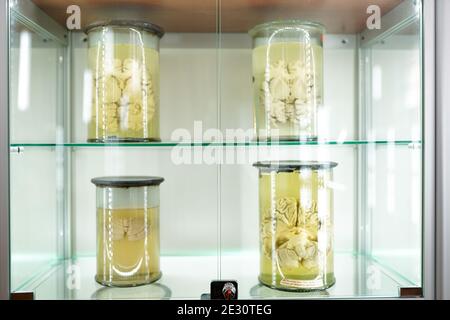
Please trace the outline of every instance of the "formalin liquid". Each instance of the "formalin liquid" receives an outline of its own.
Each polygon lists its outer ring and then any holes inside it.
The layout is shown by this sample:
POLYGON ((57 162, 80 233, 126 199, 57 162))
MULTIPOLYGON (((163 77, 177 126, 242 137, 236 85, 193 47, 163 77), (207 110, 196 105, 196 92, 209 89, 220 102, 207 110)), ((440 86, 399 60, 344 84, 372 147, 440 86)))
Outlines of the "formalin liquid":
POLYGON ((113 286, 132 286, 145 284, 153 282, 159 279, 161 275, 160 270, 159 214, 159 208, 135 209, 105 209, 99 208, 97 211, 97 270, 96 281, 104 285, 113 286))

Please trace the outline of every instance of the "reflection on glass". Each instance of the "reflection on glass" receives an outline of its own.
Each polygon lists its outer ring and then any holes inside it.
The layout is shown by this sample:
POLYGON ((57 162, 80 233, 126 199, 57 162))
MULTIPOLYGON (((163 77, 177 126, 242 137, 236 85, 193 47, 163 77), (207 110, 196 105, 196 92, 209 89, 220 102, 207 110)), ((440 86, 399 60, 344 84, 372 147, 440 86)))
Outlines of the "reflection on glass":
POLYGON ((152 285, 143 286, 135 288, 102 288, 98 290, 92 295, 92 299, 99 300, 120 300, 125 299, 144 300, 151 300, 170 299, 172 295, 171 290, 167 287, 163 285, 159 284, 150 284, 152 285))
POLYGON ((32 36, 30 32, 26 30, 20 31, 20 43, 19 64, 18 87, 18 92, 19 92, 17 100, 18 109, 21 111, 25 111, 29 108, 30 96, 30 84, 31 62, 31 54, 32 36))
POLYGON ((313 297, 322 298, 326 298, 330 296, 329 292, 326 290, 316 291, 312 297, 310 292, 288 292, 276 290, 260 284, 256 285, 250 289, 250 297, 257 299, 267 298, 269 297, 273 299, 278 299, 276 298, 285 299, 300 299, 302 298, 309 299, 313 297))

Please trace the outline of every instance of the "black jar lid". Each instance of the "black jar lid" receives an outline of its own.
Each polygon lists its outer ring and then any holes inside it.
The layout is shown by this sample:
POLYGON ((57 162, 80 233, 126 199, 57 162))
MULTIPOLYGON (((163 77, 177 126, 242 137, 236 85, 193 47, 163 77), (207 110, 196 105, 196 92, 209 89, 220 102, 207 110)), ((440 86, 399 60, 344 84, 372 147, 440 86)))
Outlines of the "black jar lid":
POLYGON ((259 169, 264 172, 293 172, 298 171, 304 169, 317 170, 330 169, 334 168, 339 165, 335 162, 319 161, 306 161, 286 160, 281 161, 264 161, 255 163, 253 166, 259 169))
POLYGON ((161 38, 164 36, 165 32, 163 28, 155 24, 149 22, 137 20, 105 20, 103 21, 98 21, 88 25, 85 29, 85 33, 88 33, 95 28, 112 26, 113 27, 132 27, 141 29, 154 34, 161 38))
POLYGON ((154 186, 158 186, 164 182, 164 178, 160 177, 144 176, 114 176, 116 177, 110 176, 112 177, 101 177, 92 179, 91 182, 98 187, 109 187, 124 188, 137 187, 154 186))

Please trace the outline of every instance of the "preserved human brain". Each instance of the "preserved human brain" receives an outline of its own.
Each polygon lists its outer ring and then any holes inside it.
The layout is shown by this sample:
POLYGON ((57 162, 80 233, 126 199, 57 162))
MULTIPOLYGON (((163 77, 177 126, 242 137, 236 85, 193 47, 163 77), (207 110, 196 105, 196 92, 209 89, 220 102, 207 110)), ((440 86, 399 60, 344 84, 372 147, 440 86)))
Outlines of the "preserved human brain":
POLYGON ((156 100, 150 72, 141 62, 135 59, 115 59, 112 63, 112 67, 105 66, 100 69, 95 70, 94 79, 94 86, 93 121, 98 122, 100 128, 104 129, 110 135, 118 135, 118 130, 128 130, 137 131, 142 130, 146 122, 151 121, 155 115, 156 105, 156 100))
POLYGON ((108 230, 110 230, 113 241, 117 241, 127 239, 130 241, 136 241, 144 239, 146 235, 146 231, 150 230, 150 226, 148 224, 146 228, 145 218, 130 218, 112 217, 111 223, 113 227, 108 230))
MULTIPOLYGON (((263 252, 266 257, 270 259, 275 256, 280 267, 282 268, 297 268, 301 266, 308 269, 314 268, 318 266, 318 234, 323 224, 325 224, 326 228, 331 228, 331 224, 328 220, 324 223, 320 221, 316 202, 312 201, 310 206, 306 208, 300 205, 297 199, 292 197, 284 197, 277 200, 273 208, 267 208, 261 227, 263 252)), ((327 253, 331 248, 331 238, 328 242, 327 253)))
POLYGON ((275 127, 285 124, 290 123, 298 125, 301 130, 311 130, 313 114, 312 114, 314 105, 321 100, 321 96, 316 96, 314 88, 317 80, 312 70, 299 60, 288 64, 283 60, 278 60, 272 64, 267 68, 261 90, 260 97, 262 104, 268 112, 271 124, 275 127))
POLYGON ((299 229, 297 234, 293 234, 289 239, 277 249, 277 253, 278 261, 281 267, 297 268, 301 264, 308 269, 316 267, 318 263, 317 255, 318 253, 317 247, 317 243, 316 239, 305 230, 299 229))

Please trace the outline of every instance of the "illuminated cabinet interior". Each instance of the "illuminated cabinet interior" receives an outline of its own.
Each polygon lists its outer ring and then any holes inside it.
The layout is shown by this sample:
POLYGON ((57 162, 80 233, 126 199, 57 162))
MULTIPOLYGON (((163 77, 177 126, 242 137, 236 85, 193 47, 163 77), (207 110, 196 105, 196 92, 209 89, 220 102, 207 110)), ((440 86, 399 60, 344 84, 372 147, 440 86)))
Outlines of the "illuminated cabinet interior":
MULTIPOLYGON (((423 2, 415 0, 269 0, 131 0, 15 0, 10 2, 9 108, 10 120, 10 153, 11 293, 33 292, 36 299, 197 299, 208 292, 211 280, 232 279, 238 281, 240 298, 250 299, 355 298, 400 298, 408 287, 420 297, 423 293, 423 221, 428 213, 424 208, 424 105, 423 2), (278 160, 332 162, 337 164, 327 185, 333 194, 331 204, 334 216, 331 233, 336 283, 328 289, 309 292, 291 292, 270 288, 259 283, 260 265, 260 181, 256 162, 278 160), (117 20, 150 21, 166 31, 159 44, 159 82, 154 74, 152 91, 159 102, 158 118, 159 141, 91 141, 89 127, 92 115, 91 32, 89 38, 84 29, 94 22, 117 20), (301 140, 256 141, 254 131, 256 122, 253 65, 255 58, 250 30, 261 23, 293 19, 309 21, 324 25, 320 56, 323 60, 321 101, 317 114, 317 139, 301 140), (103 176, 154 176, 164 178, 159 193, 160 280, 152 284, 133 288, 108 288, 96 283, 97 262, 96 188, 91 179, 103 176), (68 30, 79 23, 81 29, 68 30)), ((123 102, 123 96, 113 98, 123 102)))

